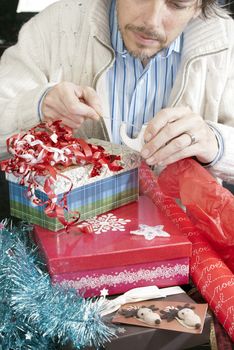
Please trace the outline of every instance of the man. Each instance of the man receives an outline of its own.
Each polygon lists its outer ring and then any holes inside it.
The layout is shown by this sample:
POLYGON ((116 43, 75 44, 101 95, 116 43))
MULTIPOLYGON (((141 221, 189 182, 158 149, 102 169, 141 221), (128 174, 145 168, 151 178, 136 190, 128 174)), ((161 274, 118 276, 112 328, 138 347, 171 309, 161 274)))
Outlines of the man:
POLYGON ((234 63, 234 22, 210 0, 63 0, 56 3, 30 20, 21 30, 18 44, 6 51, 2 58, 0 73, 0 119, 1 123, 0 136, 1 153, 4 154, 6 137, 23 129, 27 129, 42 121, 59 119, 76 130, 81 137, 95 137, 120 142, 119 127, 122 121, 127 123, 129 136, 135 137, 143 124, 148 124, 145 133, 145 144, 141 153, 148 164, 165 166, 180 159, 192 156, 211 170, 215 176, 234 182, 234 63))

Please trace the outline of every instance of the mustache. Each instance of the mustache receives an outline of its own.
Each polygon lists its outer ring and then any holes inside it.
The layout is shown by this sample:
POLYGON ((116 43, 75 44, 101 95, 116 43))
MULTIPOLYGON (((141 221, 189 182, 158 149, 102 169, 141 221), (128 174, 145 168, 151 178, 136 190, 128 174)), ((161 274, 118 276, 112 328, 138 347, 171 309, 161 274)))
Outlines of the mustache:
POLYGON ((162 34, 157 31, 150 28, 146 28, 145 26, 136 26, 131 24, 127 24, 125 27, 126 30, 129 30, 138 33, 143 34, 148 38, 154 40, 156 40, 160 42, 165 42, 166 40, 165 35, 162 34))

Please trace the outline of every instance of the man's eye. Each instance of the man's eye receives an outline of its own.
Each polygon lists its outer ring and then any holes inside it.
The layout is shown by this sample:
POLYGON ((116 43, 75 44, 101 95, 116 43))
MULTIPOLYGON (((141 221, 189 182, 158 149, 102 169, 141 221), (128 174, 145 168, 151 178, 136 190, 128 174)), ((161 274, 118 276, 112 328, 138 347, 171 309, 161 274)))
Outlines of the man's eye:
POLYGON ((172 8, 179 10, 183 10, 189 7, 188 6, 188 5, 181 2, 176 2, 168 1, 168 6, 170 6, 172 8))

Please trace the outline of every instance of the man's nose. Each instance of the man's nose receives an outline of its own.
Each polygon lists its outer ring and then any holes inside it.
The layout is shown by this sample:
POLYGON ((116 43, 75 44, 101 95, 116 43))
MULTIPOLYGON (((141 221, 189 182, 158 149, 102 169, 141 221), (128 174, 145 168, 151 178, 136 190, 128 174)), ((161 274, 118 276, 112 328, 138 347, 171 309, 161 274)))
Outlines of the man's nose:
POLYGON ((165 1, 163 0, 152 0, 146 2, 148 3, 142 16, 144 24, 147 26, 153 26, 151 27, 159 26, 161 23, 165 15, 166 8, 165 1))

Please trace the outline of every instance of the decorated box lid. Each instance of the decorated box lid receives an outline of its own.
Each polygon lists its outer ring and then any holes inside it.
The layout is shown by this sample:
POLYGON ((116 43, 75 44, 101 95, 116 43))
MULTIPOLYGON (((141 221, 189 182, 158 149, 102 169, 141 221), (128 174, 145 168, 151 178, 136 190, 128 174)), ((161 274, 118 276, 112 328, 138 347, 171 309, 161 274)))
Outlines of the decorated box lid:
POLYGON ((37 242, 45 257, 49 272, 53 274, 120 266, 187 257, 191 256, 192 248, 191 243, 168 218, 164 216, 148 197, 142 195, 138 201, 137 201, 88 220, 93 225, 94 233, 80 234, 76 228, 71 228, 68 233, 64 230, 57 232, 53 232, 39 226, 35 226, 34 235, 37 242))

